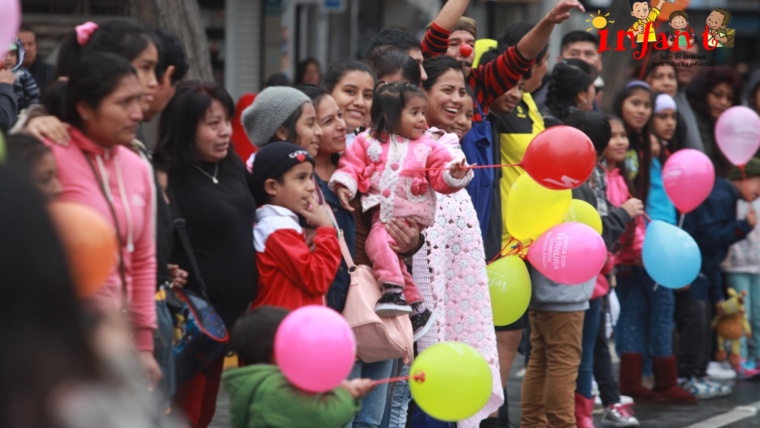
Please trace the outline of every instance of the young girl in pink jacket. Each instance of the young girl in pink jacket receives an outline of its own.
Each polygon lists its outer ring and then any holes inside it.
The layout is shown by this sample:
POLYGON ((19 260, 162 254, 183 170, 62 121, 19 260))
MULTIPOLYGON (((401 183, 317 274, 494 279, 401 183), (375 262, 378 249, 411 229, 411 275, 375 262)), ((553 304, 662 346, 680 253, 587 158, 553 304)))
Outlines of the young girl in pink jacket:
POLYGON ((393 249, 395 245, 383 225, 394 218, 412 218, 422 227, 433 225, 436 203, 435 192, 451 194, 466 186, 473 177, 464 160, 455 161, 447 149, 426 134, 427 126, 425 117, 428 105, 426 97, 418 87, 404 82, 398 82, 379 87, 372 104, 372 125, 369 131, 360 134, 340 159, 339 168, 332 176, 330 183, 345 209, 353 211, 348 202, 358 193, 362 193, 362 206, 364 211, 372 210, 373 225, 366 240, 366 251, 373 265, 374 274, 383 288, 383 293, 374 310, 381 316, 393 316, 415 312, 412 316, 430 317, 430 312, 422 306, 422 298, 403 261, 393 249))

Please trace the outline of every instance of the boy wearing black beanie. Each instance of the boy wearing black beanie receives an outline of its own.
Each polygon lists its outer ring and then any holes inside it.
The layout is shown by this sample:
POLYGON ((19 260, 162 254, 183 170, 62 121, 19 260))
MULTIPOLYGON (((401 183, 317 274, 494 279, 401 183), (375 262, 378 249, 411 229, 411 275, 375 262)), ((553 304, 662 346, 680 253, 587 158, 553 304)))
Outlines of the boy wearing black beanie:
POLYGON ((337 233, 325 208, 314 201, 315 187, 313 177, 314 161, 307 151, 295 144, 284 142, 275 142, 262 147, 256 154, 252 169, 251 186, 256 201, 261 203, 256 212, 256 224, 254 228, 254 242, 259 279, 259 291, 252 307, 267 305, 293 309, 308 305, 323 305, 325 295, 334 280, 340 264, 341 256, 337 233), (314 229, 313 250, 306 243, 300 220, 302 218, 314 229))

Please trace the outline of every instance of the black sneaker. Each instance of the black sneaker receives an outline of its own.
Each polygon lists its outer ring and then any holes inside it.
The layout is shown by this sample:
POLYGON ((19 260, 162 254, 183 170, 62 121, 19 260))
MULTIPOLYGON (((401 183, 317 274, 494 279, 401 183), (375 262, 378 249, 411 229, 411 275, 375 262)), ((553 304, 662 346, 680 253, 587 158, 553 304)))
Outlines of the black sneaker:
POLYGON ((410 316, 412 324, 414 334, 413 339, 415 342, 427 333, 433 324, 435 320, 435 313, 429 310, 430 309, 425 309, 425 311, 421 313, 416 312, 410 316))
POLYGON ((401 293, 389 292, 383 294, 376 304, 375 309, 376 314, 381 317, 389 317, 403 315, 407 315, 412 313, 412 308, 406 301, 401 293))

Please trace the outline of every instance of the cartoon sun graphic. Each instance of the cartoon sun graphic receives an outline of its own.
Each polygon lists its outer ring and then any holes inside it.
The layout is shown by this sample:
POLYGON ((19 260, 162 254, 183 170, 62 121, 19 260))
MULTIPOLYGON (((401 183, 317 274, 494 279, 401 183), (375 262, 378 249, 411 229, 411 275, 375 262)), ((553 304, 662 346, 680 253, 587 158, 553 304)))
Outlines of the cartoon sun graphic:
MULTIPOLYGON (((597 15, 591 14, 589 15, 591 19, 586 19, 585 22, 591 22, 592 27, 597 29, 601 29, 605 28, 608 23, 615 23, 615 21, 608 21, 606 17, 610 15, 609 11, 604 15, 602 15, 600 10, 597 10, 597 15)), ((592 28, 588 28, 586 31, 588 32, 592 30, 592 28)))

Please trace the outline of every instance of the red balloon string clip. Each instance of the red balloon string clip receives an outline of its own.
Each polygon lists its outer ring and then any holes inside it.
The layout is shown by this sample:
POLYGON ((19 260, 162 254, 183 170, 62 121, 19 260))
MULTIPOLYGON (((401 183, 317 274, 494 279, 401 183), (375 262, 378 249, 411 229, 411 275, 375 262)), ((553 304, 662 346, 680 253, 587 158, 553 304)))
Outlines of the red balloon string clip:
POLYGON ((415 382, 422 383, 425 381, 425 376, 424 372, 420 371, 412 376, 401 376, 375 380, 373 383, 376 385, 386 383, 390 383, 402 381, 406 381, 410 379, 414 380, 415 382))

